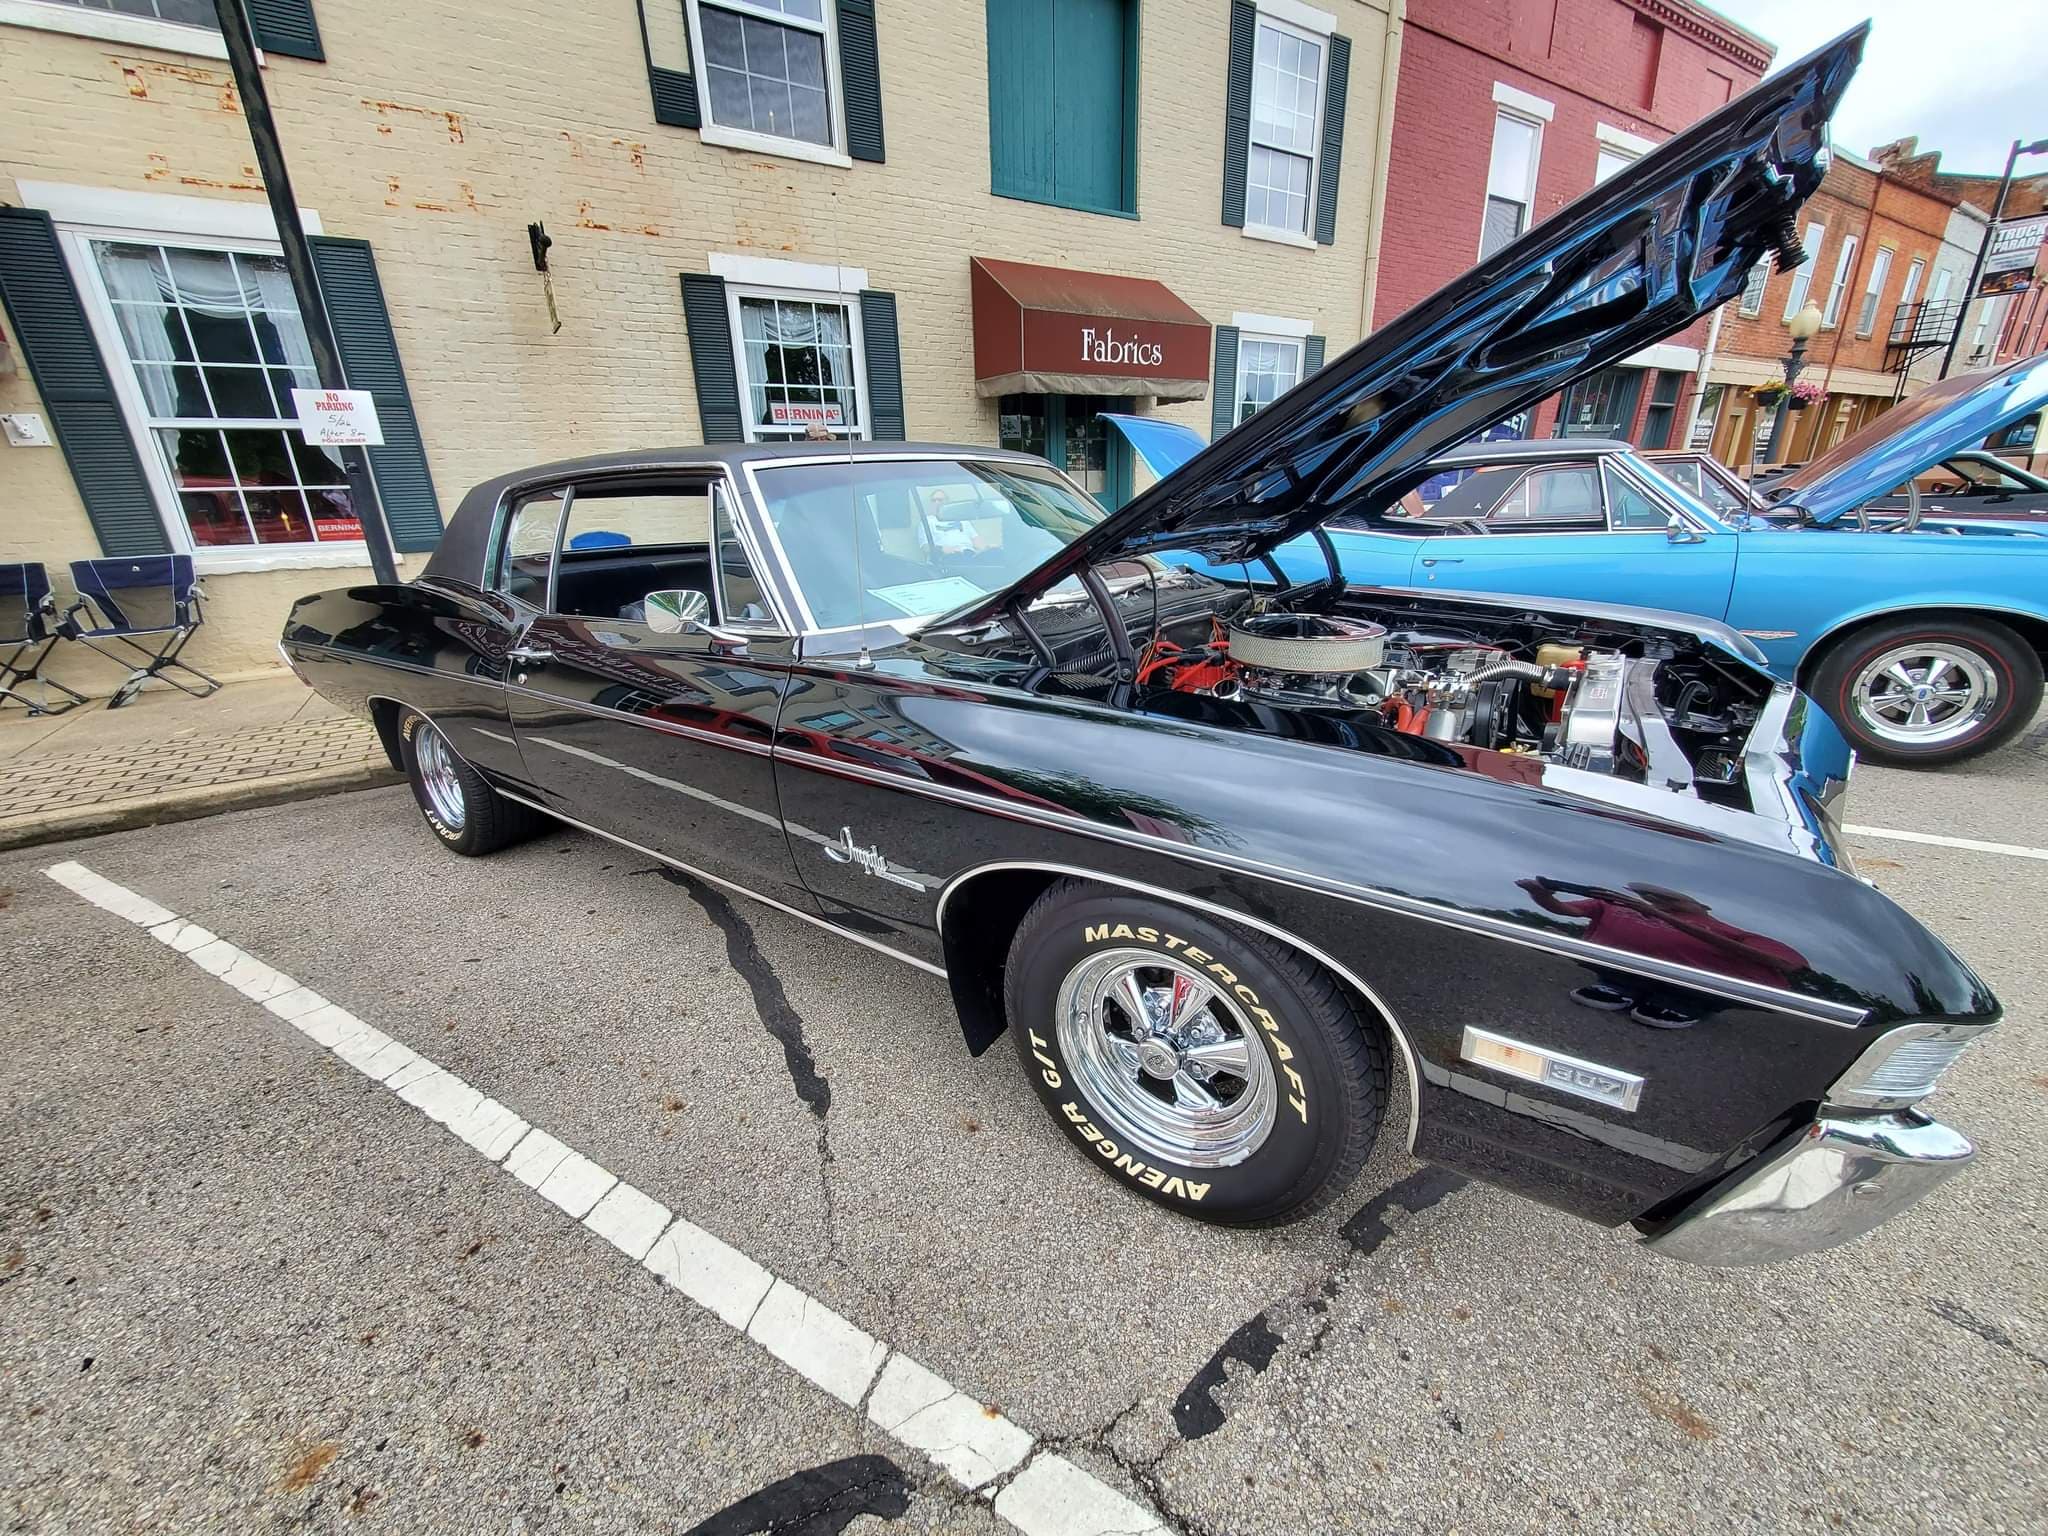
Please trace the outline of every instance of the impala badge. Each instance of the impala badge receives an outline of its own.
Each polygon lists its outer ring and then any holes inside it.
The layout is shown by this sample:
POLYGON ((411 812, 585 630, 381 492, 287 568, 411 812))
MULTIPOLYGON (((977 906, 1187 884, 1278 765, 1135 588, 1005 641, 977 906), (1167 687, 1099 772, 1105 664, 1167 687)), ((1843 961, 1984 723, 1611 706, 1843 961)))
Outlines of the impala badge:
POLYGON ((1644 1078, 1467 1026, 1465 1030, 1460 1054, 1464 1059, 1499 1072, 1626 1111, 1636 1110, 1644 1084, 1644 1078))
POLYGON ((873 877, 920 891, 925 888, 922 881, 891 866, 886 857, 877 848, 856 846, 850 827, 843 827, 839 842, 824 844, 823 851, 827 858, 837 863, 857 865, 873 877))

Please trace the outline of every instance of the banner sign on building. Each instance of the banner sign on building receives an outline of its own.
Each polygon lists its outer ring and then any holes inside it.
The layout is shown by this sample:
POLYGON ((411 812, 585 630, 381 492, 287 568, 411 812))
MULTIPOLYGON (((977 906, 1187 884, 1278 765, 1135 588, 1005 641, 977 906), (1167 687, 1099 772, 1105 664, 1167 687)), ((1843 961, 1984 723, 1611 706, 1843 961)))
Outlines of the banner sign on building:
POLYGON ((2048 231, 2048 214, 2004 222, 1994 225, 1983 270, 1982 293, 2003 293, 2023 290, 2030 286, 2038 252, 2048 231))

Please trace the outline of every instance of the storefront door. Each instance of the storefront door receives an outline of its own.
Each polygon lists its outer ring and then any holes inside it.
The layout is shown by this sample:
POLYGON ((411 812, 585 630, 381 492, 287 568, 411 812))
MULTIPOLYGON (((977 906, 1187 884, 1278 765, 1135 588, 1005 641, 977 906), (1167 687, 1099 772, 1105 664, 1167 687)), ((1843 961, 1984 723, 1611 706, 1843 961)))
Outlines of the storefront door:
POLYGON ((1102 416, 1102 412, 1127 412, 1132 408, 1128 399, 1109 397, 1023 394, 1000 397, 1000 443, 1003 448, 1041 455, 1061 469, 1111 511, 1131 497, 1132 468, 1129 444, 1102 416))
POLYGON ((1564 394, 1557 424, 1560 435, 1626 439, 1632 426, 1642 370, 1615 366, 1575 383, 1564 394))

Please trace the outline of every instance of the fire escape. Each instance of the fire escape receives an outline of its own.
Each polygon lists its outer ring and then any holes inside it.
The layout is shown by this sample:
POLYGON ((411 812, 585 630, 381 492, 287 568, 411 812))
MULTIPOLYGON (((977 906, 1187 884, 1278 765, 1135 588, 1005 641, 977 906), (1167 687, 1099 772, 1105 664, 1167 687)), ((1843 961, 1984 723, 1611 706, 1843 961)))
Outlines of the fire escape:
POLYGON ((1935 301, 1917 301, 1896 306, 1886 348, 1885 368, 1896 375, 1894 403, 1902 398, 1910 369, 1921 354, 1947 347, 1963 321, 1965 304, 1959 300, 1946 299, 1935 301))

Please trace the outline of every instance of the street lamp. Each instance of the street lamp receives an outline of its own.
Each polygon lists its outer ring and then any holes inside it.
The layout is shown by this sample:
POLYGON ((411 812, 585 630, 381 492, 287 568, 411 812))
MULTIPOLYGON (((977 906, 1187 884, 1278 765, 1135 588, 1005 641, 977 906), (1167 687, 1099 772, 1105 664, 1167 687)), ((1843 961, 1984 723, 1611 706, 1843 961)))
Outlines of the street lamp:
POLYGON ((1808 342, 1823 326, 1823 315, 1818 306, 1810 300, 1784 323, 1792 339, 1792 345, 1784 364, 1785 395, 1780 403, 1766 451, 1767 462, 1776 463, 1780 461, 1780 451, 1790 410, 1791 390, 1805 364, 1808 342))

